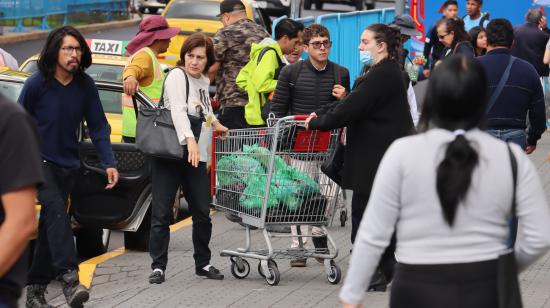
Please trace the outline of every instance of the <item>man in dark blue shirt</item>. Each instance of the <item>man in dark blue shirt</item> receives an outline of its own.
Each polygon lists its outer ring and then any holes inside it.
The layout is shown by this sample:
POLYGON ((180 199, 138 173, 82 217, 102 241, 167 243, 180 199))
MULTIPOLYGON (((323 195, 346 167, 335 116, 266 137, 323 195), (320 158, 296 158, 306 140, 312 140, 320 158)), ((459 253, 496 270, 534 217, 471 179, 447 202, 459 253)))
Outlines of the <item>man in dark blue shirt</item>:
POLYGON ((81 34, 73 27, 63 27, 50 32, 38 63, 39 70, 26 81, 18 102, 26 109, 36 122, 41 140, 41 153, 45 180, 38 192, 38 198, 41 204, 38 238, 32 265, 28 275, 27 296, 26 307, 52 307, 45 302, 44 291, 52 278, 57 279, 62 283, 63 292, 70 307, 81 307, 83 302, 89 300, 89 292, 85 287, 79 284, 77 259, 69 215, 67 213, 67 200, 73 186, 80 163, 78 152, 78 131, 81 122, 85 119, 89 130, 90 136, 99 154, 102 166, 106 169, 108 180, 107 190, 113 188, 119 179, 116 164, 110 143, 109 128, 94 81, 83 71, 91 65, 91 52, 81 34))
MULTIPOLYGON (((519 145, 529 154, 534 151, 538 140, 546 129, 546 121, 543 89, 537 71, 528 61, 517 58, 510 69, 510 74, 492 107, 487 112, 487 124, 488 132, 501 140, 513 142, 519 145), (529 129, 526 122, 527 115, 529 119, 529 129)), ((505 19, 493 19, 486 28, 488 47, 486 56, 477 58, 483 66, 487 74, 489 89, 489 97, 493 94, 511 59, 510 49, 514 41, 514 31, 510 22, 505 19)))

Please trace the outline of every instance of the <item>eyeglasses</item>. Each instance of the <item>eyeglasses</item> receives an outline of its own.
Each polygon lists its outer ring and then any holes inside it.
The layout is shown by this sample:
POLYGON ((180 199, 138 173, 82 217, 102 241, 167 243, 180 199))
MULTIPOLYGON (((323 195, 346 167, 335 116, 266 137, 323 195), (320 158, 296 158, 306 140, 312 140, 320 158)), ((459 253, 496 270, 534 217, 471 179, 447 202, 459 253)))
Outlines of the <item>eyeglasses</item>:
POLYGON ((452 33, 446 33, 448 34, 440 35, 438 33, 438 37, 439 39, 443 39, 450 34, 452 33))
POLYGON ((70 55, 74 52, 76 51, 77 54, 82 54, 82 50, 83 51, 81 47, 65 46, 67 47, 61 47, 61 51, 62 49, 66 54, 70 55))
POLYGON ((310 42, 309 45, 310 45, 315 49, 320 49, 322 45, 326 48, 330 48, 332 44, 332 42, 330 41, 325 41, 321 42, 310 42))

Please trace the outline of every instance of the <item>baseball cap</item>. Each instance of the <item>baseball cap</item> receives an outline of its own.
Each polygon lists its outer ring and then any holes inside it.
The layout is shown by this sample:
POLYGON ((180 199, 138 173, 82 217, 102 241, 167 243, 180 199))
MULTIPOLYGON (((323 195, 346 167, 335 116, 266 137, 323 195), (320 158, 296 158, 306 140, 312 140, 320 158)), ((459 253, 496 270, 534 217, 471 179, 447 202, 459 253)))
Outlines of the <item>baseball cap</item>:
POLYGON ((220 3, 220 14, 217 15, 218 17, 225 13, 230 13, 234 11, 245 11, 245 7, 241 0, 225 0, 220 3))
POLYGON ((412 17, 411 16, 406 14, 401 14, 403 15, 397 15, 394 20, 392 24, 394 26, 398 28, 401 34, 407 35, 412 37, 420 35, 419 31, 416 30, 416 26, 414 21, 412 17))

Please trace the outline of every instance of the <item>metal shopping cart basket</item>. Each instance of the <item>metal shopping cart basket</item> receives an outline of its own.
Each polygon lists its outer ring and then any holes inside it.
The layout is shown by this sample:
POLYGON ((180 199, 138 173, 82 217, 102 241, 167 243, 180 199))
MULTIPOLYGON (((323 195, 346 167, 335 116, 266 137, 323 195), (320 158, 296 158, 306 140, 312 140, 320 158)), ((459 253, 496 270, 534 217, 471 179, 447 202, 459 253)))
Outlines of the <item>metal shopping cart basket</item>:
MULTIPOLYGON (((319 166, 328 156, 338 140, 337 131, 330 132, 312 131, 304 129, 304 122, 307 116, 290 116, 278 119, 272 127, 231 130, 224 141, 216 135, 213 139, 212 154, 212 183, 213 203, 217 209, 228 212, 240 217, 245 228, 246 246, 235 250, 223 250, 220 255, 230 257, 232 275, 240 280, 247 277, 250 271, 250 263, 244 258, 259 259, 258 270, 260 275, 264 277, 269 285, 277 285, 280 280, 280 274, 275 259, 315 258, 323 261, 328 281, 336 285, 341 279, 341 270, 334 260, 338 254, 338 249, 326 227, 333 215, 338 191, 337 185, 321 173, 319 166), (274 249, 271 239, 281 237, 291 238, 291 234, 272 234, 265 228, 271 225, 310 225, 320 227, 327 236, 328 247, 311 249, 304 247, 298 226, 299 248, 274 249), (251 249, 251 234, 250 229, 255 227, 261 230, 266 244, 266 249, 256 250, 251 249)), ((308 237, 319 237, 319 235, 304 235, 308 237)))

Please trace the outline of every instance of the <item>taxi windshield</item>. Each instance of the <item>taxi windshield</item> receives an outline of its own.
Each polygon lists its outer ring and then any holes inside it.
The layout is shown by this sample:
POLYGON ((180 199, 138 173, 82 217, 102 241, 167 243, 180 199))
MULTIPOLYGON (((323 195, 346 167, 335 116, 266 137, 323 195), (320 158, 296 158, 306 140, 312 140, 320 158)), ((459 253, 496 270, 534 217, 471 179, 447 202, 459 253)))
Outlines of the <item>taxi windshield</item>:
POLYGON ((0 94, 9 99, 15 102, 17 101, 21 92, 24 83, 7 81, 3 80, 4 81, 0 81, 0 94))
POLYGON ((215 16, 219 13, 219 3, 217 2, 206 1, 202 3, 190 2, 173 2, 169 7, 164 15, 165 18, 192 19, 203 20, 214 20, 219 21, 219 17, 215 16))
MULTIPOLYGON (((93 80, 100 81, 114 82, 118 83, 122 83, 122 77, 124 66, 120 65, 94 64, 93 64, 85 71, 93 80)), ((37 60, 29 61, 21 70, 25 72, 32 73, 38 71, 37 60)))

